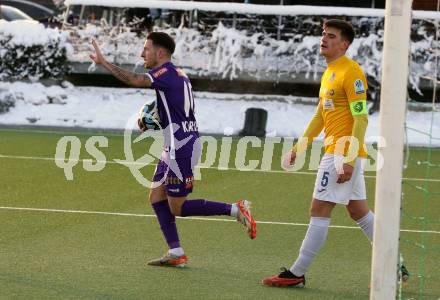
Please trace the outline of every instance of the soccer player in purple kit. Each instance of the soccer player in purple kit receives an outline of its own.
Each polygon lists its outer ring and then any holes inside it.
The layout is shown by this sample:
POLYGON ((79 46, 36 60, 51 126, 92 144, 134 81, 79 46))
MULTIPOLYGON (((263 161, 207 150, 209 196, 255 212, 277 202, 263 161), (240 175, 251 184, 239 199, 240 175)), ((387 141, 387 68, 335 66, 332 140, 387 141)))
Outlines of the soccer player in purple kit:
MULTIPOLYGON (((177 68, 171 61, 171 57, 175 49, 175 42, 168 34, 161 32, 152 32, 147 36, 141 56, 147 69, 151 69, 147 73, 141 74, 130 72, 106 61, 95 40, 91 41, 96 53, 89 56, 95 63, 101 65, 117 78, 130 86, 151 88, 155 89, 157 97, 156 103, 165 140, 164 151, 156 167, 149 199, 155 212, 163 234, 169 249, 163 257, 148 262, 148 265, 161 266, 184 267, 188 260, 181 245, 175 221, 175 217, 223 215, 232 216, 245 226, 251 239, 256 238, 256 223, 250 212, 250 202, 246 200, 241 200, 233 204, 211 201, 204 199, 187 200, 187 195, 192 192, 193 184, 193 169, 200 157, 200 145, 197 125, 194 114, 194 100, 190 80, 181 69, 177 68)), ((144 123, 138 122, 142 131, 146 130, 144 123)))

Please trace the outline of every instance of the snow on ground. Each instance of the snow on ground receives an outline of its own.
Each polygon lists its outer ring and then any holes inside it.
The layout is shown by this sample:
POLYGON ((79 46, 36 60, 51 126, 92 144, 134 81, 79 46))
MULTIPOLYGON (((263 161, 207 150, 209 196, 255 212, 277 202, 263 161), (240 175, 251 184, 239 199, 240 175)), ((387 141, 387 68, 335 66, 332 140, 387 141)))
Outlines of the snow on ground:
MULTIPOLYGON (((67 83, 63 87, 57 86, 46 87, 39 83, 30 83, 16 82, 12 83, 0 82, 0 99, 15 99, 15 107, 10 108, 9 112, 0 114, 0 125, 25 125, 96 128, 111 129, 124 129, 130 117, 138 112, 140 108, 146 101, 155 99, 155 91, 144 89, 133 89, 89 87, 76 87, 67 83)), ((315 105, 298 103, 299 101, 314 103, 314 99, 301 97, 285 96, 224 94, 195 91, 196 109, 196 116, 200 132, 207 134, 238 134, 243 127, 246 109, 252 107, 262 108, 268 111, 268 119, 266 131, 268 136, 291 137, 298 137, 303 131, 315 110, 315 105)), ((440 112, 419 112, 409 111, 407 115, 407 126, 425 132, 429 132, 432 118, 434 118, 432 133, 436 138, 433 142, 435 146, 440 146, 440 112)), ((379 133, 379 122, 378 113, 370 116, 366 138, 367 142, 375 142, 379 133)), ((429 136, 412 130, 408 130, 408 142, 412 145, 429 145, 429 136)), ((136 128, 136 124, 129 124, 131 128, 136 128)))

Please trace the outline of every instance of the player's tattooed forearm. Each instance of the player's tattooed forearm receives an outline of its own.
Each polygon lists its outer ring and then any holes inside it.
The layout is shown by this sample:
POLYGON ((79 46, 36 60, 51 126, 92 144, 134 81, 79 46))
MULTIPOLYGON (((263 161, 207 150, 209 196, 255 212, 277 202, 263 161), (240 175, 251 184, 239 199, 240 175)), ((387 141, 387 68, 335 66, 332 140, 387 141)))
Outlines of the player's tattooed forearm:
POLYGON ((135 83, 140 81, 145 77, 141 74, 139 74, 128 71, 117 66, 112 64, 109 64, 108 68, 111 73, 117 78, 125 83, 129 85, 135 85, 135 83))

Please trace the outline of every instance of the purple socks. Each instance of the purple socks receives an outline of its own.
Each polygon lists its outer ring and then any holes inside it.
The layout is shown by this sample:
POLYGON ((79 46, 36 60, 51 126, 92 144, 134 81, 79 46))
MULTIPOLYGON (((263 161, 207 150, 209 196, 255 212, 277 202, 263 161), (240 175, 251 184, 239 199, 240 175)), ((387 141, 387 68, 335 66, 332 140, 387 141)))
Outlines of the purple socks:
MULTIPOLYGON (((155 212, 162 231, 166 241, 170 249, 176 248, 180 247, 180 243, 175 220, 175 216, 172 214, 167 200, 165 200, 151 204, 155 212)), ((231 206, 233 205, 225 203, 209 201, 202 199, 195 200, 188 200, 183 203, 181 210, 182 217, 191 216, 231 215, 231 206)))
POLYGON ((162 231, 166 241, 170 249, 176 248, 180 247, 180 243, 179 239, 176 225, 175 220, 175 216, 171 213, 167 199, 159 202, 151 204, 155 212, 162 231))
POLYGON ((181 217, 192 216, 201 216, 222 215, 231 215, 231 209, 232 205, 227 203, 209 201, 204 199, 199 199, 195 200, 188 200, 183 203, 181 210, 181 217))

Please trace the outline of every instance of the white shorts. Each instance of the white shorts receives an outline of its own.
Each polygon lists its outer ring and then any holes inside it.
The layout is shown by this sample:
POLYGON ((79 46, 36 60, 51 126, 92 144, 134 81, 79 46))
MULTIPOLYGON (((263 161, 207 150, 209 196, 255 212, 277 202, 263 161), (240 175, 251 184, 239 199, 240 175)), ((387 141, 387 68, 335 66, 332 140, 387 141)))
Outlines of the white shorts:
POLYGON ((342 170, 343 158, 342 156, 338 156, 326 153, 321 160, 316 179, 313 196, 315 199, 347 205, 350 200, 366 200, 366 192, 364 174, 364 168, 366 160, 365 158, 357 158, 351 179, 348 181, 341 184, 337 183, 338 174, 338 170, 342 170))

